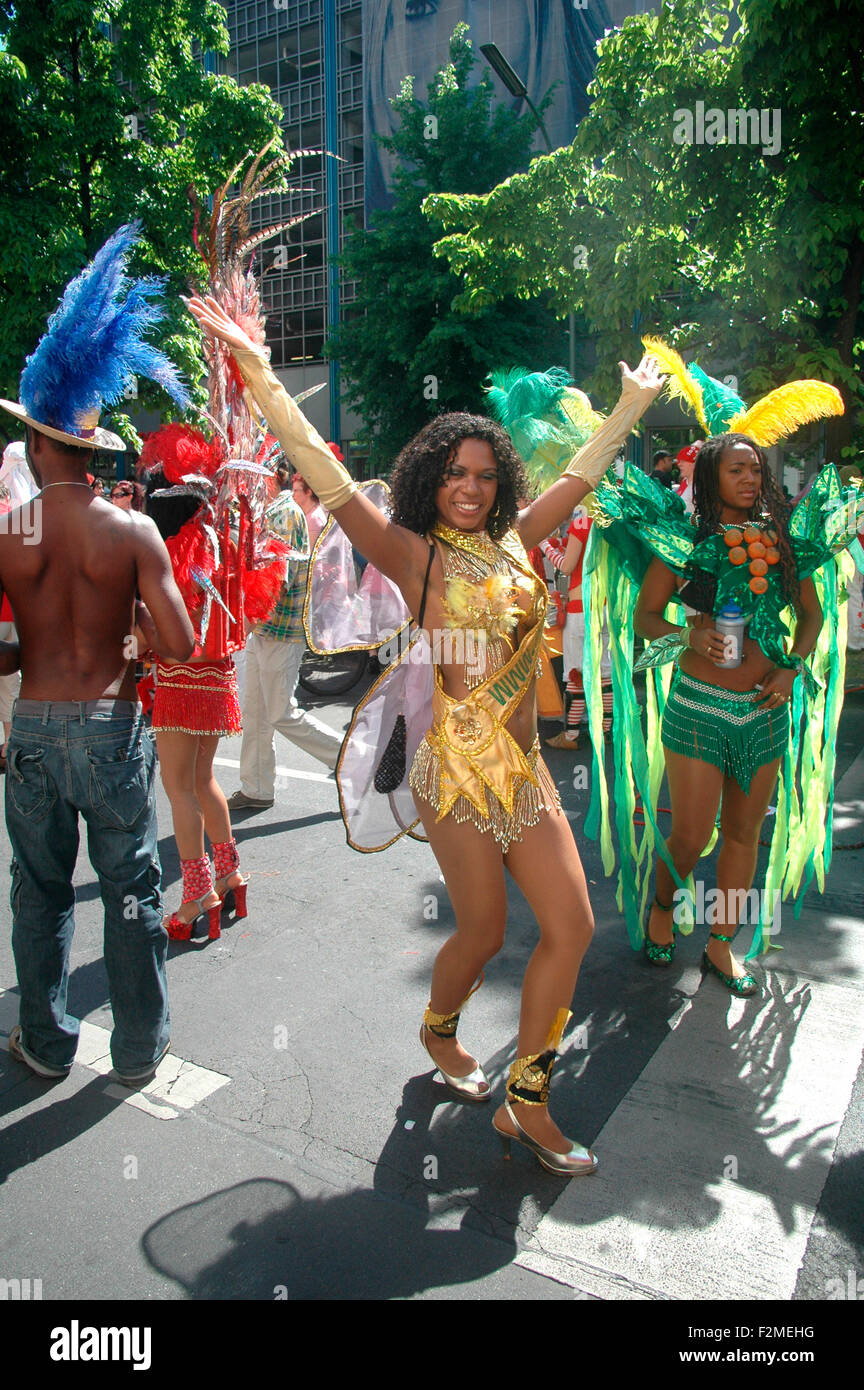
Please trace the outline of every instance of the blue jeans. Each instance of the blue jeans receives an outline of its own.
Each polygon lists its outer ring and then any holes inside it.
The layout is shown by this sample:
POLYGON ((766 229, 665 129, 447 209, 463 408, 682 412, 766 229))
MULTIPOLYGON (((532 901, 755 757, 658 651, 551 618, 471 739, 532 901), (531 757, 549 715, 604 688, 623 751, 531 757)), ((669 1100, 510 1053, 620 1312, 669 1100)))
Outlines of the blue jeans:
POLYGON ((20 1018, 23 1044, 36 1059, 57 1068, 70 1068, 77 1048, 79 1021, 67 1012, 68 966, 74 926, 74 891, 71 883, 79 845, 79 812, 87 826, 89 859, 99 878, 104 911, 104 956, 114 1020, 111 1057, 118 1072, 138 1070, 156 1059, 169 1041, 169 1016, 165 970, 167 936, 162 923, 154 780, 155 749, 138 704, 122 700, 53 703, 18 699, 15 705, 7 754, 6 819, 13 852, 11 901, 13 920, 12 941, 20 991, 20 1018))

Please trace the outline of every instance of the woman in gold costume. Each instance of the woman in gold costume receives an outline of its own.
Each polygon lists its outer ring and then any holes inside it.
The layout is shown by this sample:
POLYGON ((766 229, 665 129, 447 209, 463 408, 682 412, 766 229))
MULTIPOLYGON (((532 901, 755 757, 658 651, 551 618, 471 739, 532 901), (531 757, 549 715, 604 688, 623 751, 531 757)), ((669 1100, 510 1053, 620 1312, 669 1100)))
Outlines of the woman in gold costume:
POLYGON ((524 553, 556 528, 603 476, 619 448, 663 384, 652 358, 646 357, 633 373, 622 363, 623 391, 615 409, 552 486, 520 512, 516 500, 525 485, 520 461, 504 431, 487 418, 463 414, 439 416, 402 452, 393 471, 394 518, 389 519, 364 497, 281 385, 260 351, 210 298, 189 302, 198 323, 230 348, 247 385, 289 459, 336 518, 354 546, 398 586, 412 615, 429 637, 435 668, 433 720, 412 764, 411 784, 420 818, 447 885, 458 927, 438 952, 420 1038, 451 1092, 464 1099, 484 1102, 492 1096, 484 1071, 456 1038, 459 1013, 487 962, 502 946, 506 919, 505 865, 537 915, 540 937, 527 968, 523 985, 517 1059, 510 1068, 506 1099, 492 1121, 507 1149, 512 1138, 529 1148, 549 1171, 567 1176, 593 1172, 598 1162, 590 1150, 564 1136, 548 1112, 549 1079, 593 922, 581 861, 569 825, 538 750, 534 688, 547 594, 524 553), (451 640, 458 629, 473 637, 468 645, 451 640))

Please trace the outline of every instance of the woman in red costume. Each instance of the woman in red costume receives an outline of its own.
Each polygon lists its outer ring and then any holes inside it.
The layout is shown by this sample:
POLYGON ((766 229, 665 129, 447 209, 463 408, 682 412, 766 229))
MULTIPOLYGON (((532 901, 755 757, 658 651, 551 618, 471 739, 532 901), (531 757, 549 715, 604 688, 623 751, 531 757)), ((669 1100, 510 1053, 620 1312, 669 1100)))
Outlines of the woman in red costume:
MULTIPOLYGON (((239 860, 226 798, 215 777, 213 764, 220 737, 241 733, 242 724, 232 652, 238 648, 230 629, 235 627, 222 606, 227 596, 230 609, 232 571, 236 574, 236 548, 226 533, 219 539, 207 516, 210 510, 200 495, 181 495, 178 487, 150 490, 147 508, 167 543, 175 575, 196 633, 196 648, 189 662, 156 661, 157 680, 152 719, 163 784, 169 798, 183 879, 182 903, 164 924, 172 940, 189 940, 197 918, 207 914, 209 939, 219 938, 221 912, 227 893, 233 892, 237 918, 246 917, 246 881, 239 871, 239 860), (205 850, 205 830, 213 851, 213 867, 205 850)), ((187 447, 197 445, 199 454, 193 466, 187 456, 183 467, 206 476, 214 459, 212 448, 203 437, 180 427, 170 427, 149 440, 142 458, 142 467, 160 466, 165 483, 174 480, 178 471, 167 455, 179 435, 187 447)))

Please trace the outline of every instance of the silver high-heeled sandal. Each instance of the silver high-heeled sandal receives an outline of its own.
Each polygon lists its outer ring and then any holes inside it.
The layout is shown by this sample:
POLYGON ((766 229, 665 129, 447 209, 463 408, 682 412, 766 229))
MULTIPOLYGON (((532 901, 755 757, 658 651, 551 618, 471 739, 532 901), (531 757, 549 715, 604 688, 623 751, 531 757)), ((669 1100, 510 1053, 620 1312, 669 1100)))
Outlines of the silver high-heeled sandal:
POLYGON ((483 974, 455 1012, 443 1015, 434 1013, 430 1006, 426 1009, 420 1031, 420 1041, 433 1062, 440 1076, 449 1090, 460 1099, 476 1102, 488 1101, 491 1097, 491 1086, 479 1062, 470 1073, 464 1076, 455 1076, 446 1072, 430 1051, 427 1040, 427 1031, 440 1038, 451 1038, 455 1036, 461 1011, 474 992, 480 987, 484 979, 483 974))
POLYGON ((551 1074, 565 1026, 570 1017, 569 1011, 561 1009, 547 1039, 547 1048, 542 1053, 518 1059, 511 1065, 504 1105, 505 1112, 517 1131, 513 1136, 497 1126, 493 1119, 493 1127, 503 1146, 505 1158, 510 1159, 510 1141, 514 1140, 530 1150, 546 1170, 558 1176, 570 1177, 588 1175, 598 1170, 598 1160, 593 1151, 573 1140, 567 1153, 560 1153, 543 1145, 523 1129, 514 1112, 512 1102, 529 1105, 544 1105, 548 1103, 551 1074))

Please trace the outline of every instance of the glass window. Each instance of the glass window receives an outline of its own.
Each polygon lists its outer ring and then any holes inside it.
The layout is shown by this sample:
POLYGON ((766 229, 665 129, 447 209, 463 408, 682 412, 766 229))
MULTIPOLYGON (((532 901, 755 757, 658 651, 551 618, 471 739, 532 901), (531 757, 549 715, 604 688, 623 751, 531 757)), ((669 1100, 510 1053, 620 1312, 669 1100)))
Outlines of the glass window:
POLYGON ((238 72, 246 72, 257 67, 257 46, 254 42, 247 44, 238 46, 236 50, 236 66, 238 72))
POLYGON ((301 27, 299 31, 299 50, 301 54, 312 52, 320 53, 321 45, 320 25, 316 22, 301 27))

